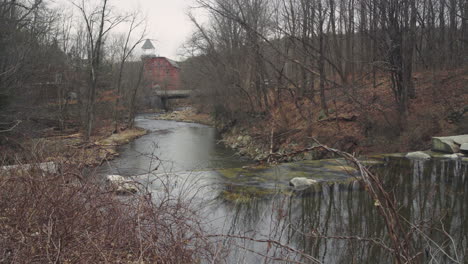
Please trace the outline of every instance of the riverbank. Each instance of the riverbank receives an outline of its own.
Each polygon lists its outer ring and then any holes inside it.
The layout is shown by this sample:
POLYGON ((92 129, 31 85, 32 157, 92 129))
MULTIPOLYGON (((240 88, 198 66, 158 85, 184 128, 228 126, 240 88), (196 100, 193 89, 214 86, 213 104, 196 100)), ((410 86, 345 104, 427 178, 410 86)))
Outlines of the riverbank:
POLYGON ((210 115, 206 113, 201 113, 190 107, 187 107, 182 110, 177 110, 164 113, 163 113, 152 118, 152 119, 157 120, 168 120, 181 122, 194 123, 198 123, 206 125, 213 126, 216 124, 210 115))
MULTIPOLYGON (((367 79, 362 80, 362 84, 355 90, 356 96, 351 98, 347 89, 336 90, 336 94, 329 94, 327 114, 322 108, 317 99, 313 97, 284 95, 281 100, 265 109, 258 109, 254 112, 243 109, 230 109, 226 106, 216 108, 217 104, 212 105, 213 116, 217 117, 216 126, 222 133, 223 141, 240 154, 262 161, 270 152, 279 154, 297 152, 297 156, 288 158, 294 160, 323 158, 322 153, 305 153, 301 151, 315 145, 315 138, 322 144, 360 156, 382 153, 399 153, 430 149, 432 136, 446 136, 468 134, 468 96, 466 92, 467 68, 451 71, 427 72, 415 73, 416 98, 411 98, 407 115, 404 119, 395 106, 395 98, 391 92, 391 83, 385 75, 377 76, 377 85, 367 79)), ((209 109, 208 105, 200 103, 199 109, 209 109)))
MULTIPOLYGON (((197 110, 191 107, 186 107, 182 110, 177 110, 163 113, 151 118, 155 120, 167 120, 172 121, 203 124, 215 127, 221 134, 222 139, 220 142, 224 144, 228 147, 236 151, 239 156, 244 156, 256 161, 262 161, 267 158, 271 151, 270 147, 265 140, 265 136, 253 133, 246 128, 241 126, 235 126, 229 127, 221 122, 214 120, 210 114, 197 112, 197 110)), ((327 157, 320 152, 305 152, 281 159, 282 162, 306 160, 313 160, 327 157)), ((276 153, 280 155, 300 150, 299 149, 297 144, 286 145, 286 144, 278 149, 276 153)), ((311 139, 311 145, 315 144, 311 139)))
POLYGON ((32 139, 25 143, 23 149, 31 149, 38 160, 45 161, 50 161, 62 163, 72 163, 82 167, 93 167, 101 165, 104 162, 112 159, 119 155, 117 150, 118 146, 126 144, 146 134, 147 130, 140 128, 120 128, 118 133, 112 134, 112 127, 102 127, 89 141, 85 141, 82 133, 62 135, 32 139))

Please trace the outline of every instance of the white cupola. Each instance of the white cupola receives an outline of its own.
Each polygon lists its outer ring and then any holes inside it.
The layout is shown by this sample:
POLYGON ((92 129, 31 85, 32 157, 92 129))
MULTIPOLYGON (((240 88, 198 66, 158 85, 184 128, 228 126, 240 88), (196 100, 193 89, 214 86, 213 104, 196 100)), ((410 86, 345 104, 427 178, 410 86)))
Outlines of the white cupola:
POLYGON ((143 53, 142 57, 155 57, 155 48, 152 43, 148 38, 143 45, 142 47, 143 53))

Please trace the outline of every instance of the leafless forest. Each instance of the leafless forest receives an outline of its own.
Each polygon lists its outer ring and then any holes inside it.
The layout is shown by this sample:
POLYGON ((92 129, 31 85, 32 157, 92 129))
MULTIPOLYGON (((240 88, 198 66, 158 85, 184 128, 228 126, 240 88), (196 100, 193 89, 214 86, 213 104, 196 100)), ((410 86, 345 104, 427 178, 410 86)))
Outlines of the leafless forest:
POLYGON ((134 115, 137 92, 142 83, 141 64, 135 60, 134 49, 140 45, 145 35, 145 18, 138 12, 125 12, 118 10, 108 1, 70 1, 71 9, 65 10, 48 1, 1 1, 0 6, 1 21, 0 50, 0 94, 1 98, 2 133, 18 130, 30 136, 42 128, 52 128, 56 130, 83 130, 86 140, 99 128, 100 121, 112 119, 116 131, 119 124, 133 125, 131 119, 134 115), (116 31, 117 26, 122 30, 116 31))
MULTIPOLYGON (((431 135, 456 131, 463 133, 466 129, 461 122, 467 105, 466 67, 468 56, 468 4, 465 0, 377 1, 332 0, 322 1, 304 0, 206 1, 202 0, 197 2, 210 16, 209 24, 200 24, 193 18, 198 30, 185 48, 195 56, 187 60, 187 84, 204 91, 207 95, 200 104, 210 106, 214 113, 228 124, 246 119, 261 120, 262 127, 251 133, 267 137, 271 134, 294 133, 287 136, 297 141, 309 136, 318 136, 328 143, 342 140, 335 146, 352 151, 382 151, 368 146, 378 144, 399 152, 408 148, 421 148, 431 135), (381 138, 393 138, 391 145, 381 138)), ((278 144, 285 140, 278 136, 278 144)))
MULTIPOLYGON (((341 241, 352 249, 371 244, 395 263, 431 263, 441 259, 461 264, 467 258, 465 234, 454 234, 444 219, 452 220, 449 209, 460 208, 454 226, 464 231, 464 205, 466 201, 466 155, 453 156, 465 165, 441 166, 441 175, 450 167, 455 171, 442 177, 459 177, 448 195, 441 186, 452 181, 435 177, 439 168, 429 171, 419 163, 403 172, 423 178, 427 174, 435 178, 429 194, 425 193, 418 198, 424 206, 419 223, 401 215, 413 212, 398 201, 395 186, 401 186, 410 204, 417 185, 411 180, 388 184, 380 175, 362 163, 359 154, 393 153, 429 149, 431 137, 468 133, 468 0, 194 0, 192 7, 199 15, 187 14, 195 30, 183 45, 183 59, 180 63, 183 89, 192 91, 193 97, 174 103, 192 107, 196 113, 209 119, 224 137, 225 145, 238 147, 240 142, 229 142, 229 138, 247 142, 241 154, 259 162, 259 168, 273 163, 307 160, 305 153, 317 151, 319 158, 337 158, 360 177, 354 182, 366 196, 359 201, 372 202, 367 217, 380 219, 380 237, 371 237, 321 234, 319 229, 299 235, 319 249, 324 241, 341 241), (422 219, 431 204, 432 194, 440 200, 437 209, 446 215, 422 219), (453 208, 445 208, 442 201, 447 201, 453 208)), ((182 184, 168 174, 155 179, 161 186, 157 195, 139 182, 124 181, 122 186, 137 185, 138 194, 118 196, 115 187, 95 171, 119 155, 117 147, 147 133, 134 125, 137 113, 154 111, 154 89, 144 77, 145 68, 138 51, 148 37, 147 20, 141 11, 119 10, 115 0, 68 0, 69 8, 58 7, 52 0, 0 0, 0 263, 228 263, 231 250, 240 248, 263 258, 264 262, 323 263, 304 249, 271 237, 265 239, 247 235, 210 233, 206 230, 202 210, 206 204, 196 204, 198 192, 187 181, 182 184), (264 245, 265 251, 244 247, 246 241, 264 245), (40 167, 52 163, 54 170, 40 167)), ((285 197, 271 212, 271 222, 290 229, 285 197)), ((240 208, 251 204, 223 200, 221 204, 240 208)), ((331 183, 324 188, 339 190, 345 185, 331 183)), ((372 258, 373 250, 366 253, 353 259, 372 258)), ((309 196, 322 202, 322 192, 309 196)), ((158 157, 147 154, 154 163, 162 162, 158 157)), ((283 197, 279 191, 273 197, 283 197)), ((223 188, 233 190, 227 183, 223 188)), ((158 170, 157 165, 148 175, 158 170)))

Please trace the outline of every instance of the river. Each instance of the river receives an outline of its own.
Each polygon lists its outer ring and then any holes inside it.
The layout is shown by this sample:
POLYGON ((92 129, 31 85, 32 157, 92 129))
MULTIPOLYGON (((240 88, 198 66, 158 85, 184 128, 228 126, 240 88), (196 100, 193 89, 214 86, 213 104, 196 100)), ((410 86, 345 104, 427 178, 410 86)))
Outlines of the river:
MULTIPOLYGON (((204 125, 171 121, 153 120, 150 115, 138 115, 135 125, 149 130, 148 134, 120 148, 121 155, 101 168, 100 172, 106 174, 118 174, 128 176, 143 175, 140 180, 148 185, 151 191, 158 192, 162 185, 153 182, 152 177, 164 176, 173 180, 175 189, 187 196, 194 197, 209 233, 227 235, 224 245, 233 245, 227 263, 286 263, 279 260, 298 261, 308 263, 393 263, 392 254, 379 243, 389 243, 384 220, 376 209, 377 205, 353 178, 349 170, 337 169, 337 165, 348 169, 342 161, 311 161, 251 170, 241 168, 253 162, 238 156, 231 150, 217 143, 219 139, 215 129, 204 125), (294 176, 307 176, 318 180, 321 184, 311 191, 299 192, 292 190, 288 185, 288 180, 294 176), (312 256, 309 260, 300 255, 268 243, 235 238, 244 236, 265 240, 273 240, 312 256), (371 242, 360 238, 372 238, 371 242)), ((468 263, 468 201, 467 162, 440 158, 427 161, 408 160, 397 155, 383 158, 374 162, 371 169, 383 177, 386 189, 395 197, 401 214, 419 234, 412 242, 414 247, 424 252, 417 258, 424 262, 445 263, 468 263)))

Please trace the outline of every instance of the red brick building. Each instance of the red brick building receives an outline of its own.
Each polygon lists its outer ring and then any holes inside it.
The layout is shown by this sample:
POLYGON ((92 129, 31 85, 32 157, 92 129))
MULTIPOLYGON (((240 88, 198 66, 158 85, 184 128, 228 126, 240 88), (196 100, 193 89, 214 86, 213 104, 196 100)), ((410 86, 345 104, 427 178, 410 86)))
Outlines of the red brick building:
POLYGON ((180 69, 178 64, 174 61, 164 57, 159 57, 154 55, 154 47, 148 39, 143 46, 144 54, 142 57, 144 64, 144 71, 145 81, 152 87, 159 90, 181 90, 180 69))
POLYGON ((144 68, 145 80, 153 87, 157 89, 166 90, 179 90, 181 85, 180 76, 180 68, 176 62, 164 57, 151 57, 147 56, 143 58, 144 62, 144 68))

